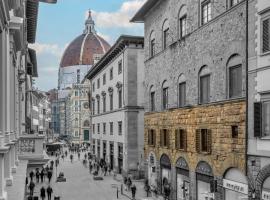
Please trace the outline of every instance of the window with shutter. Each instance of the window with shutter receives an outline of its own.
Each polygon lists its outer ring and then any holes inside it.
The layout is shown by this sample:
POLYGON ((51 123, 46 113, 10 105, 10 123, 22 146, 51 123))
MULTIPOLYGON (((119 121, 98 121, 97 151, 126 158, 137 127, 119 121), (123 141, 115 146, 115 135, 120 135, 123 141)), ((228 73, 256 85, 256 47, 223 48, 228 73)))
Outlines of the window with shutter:
POLYGON ((270 136, 270 101, 264 101, 262 104, 262 130, 263 136, 270 136))
POLYGON ((264 53, 270 51, 270 18, 263 20, 262 23, 262 52, 264 53))
POLYGON ((202 130, 198 129, 196 131, 196 150, 199 154, 201 150, 201 131, 202 130))
POLYGON ((183 146, 184 144, 183 149, 185 151, 187 151, 187 131, 185 130, 183 130, 183 146))
POLYGON ((201 140, 201 145, 200 143, 201 148, 201 150, 200 148, 201 152, 208 152, 208 130, 206 129, 201 129, 201 136, 200 134, 201 140))
POLYGON ((155 147, 156 143, 156 131, 154 131, 153 140, 153 144, 155 147))
POLYGON ((163 147, 164 141, 163 134, 163 130, 160 130, 160 146, 163 147))
POLYGON ((212 132, 209 128, 207 131, 207 153, 209 153, 210 154, 212 150, 212 132))
POLYGON ((262 122, 261 121, 262 116, 261 112, 262 114, 262 109, 261 102, 255 102, 254 105, 254 137, 261 137, 262 133, 261 135, 262 132, 261 127, 262 122))
POLYGON ((150 145, 150 138, 151 130, 148 130, 148 145, 150 145))

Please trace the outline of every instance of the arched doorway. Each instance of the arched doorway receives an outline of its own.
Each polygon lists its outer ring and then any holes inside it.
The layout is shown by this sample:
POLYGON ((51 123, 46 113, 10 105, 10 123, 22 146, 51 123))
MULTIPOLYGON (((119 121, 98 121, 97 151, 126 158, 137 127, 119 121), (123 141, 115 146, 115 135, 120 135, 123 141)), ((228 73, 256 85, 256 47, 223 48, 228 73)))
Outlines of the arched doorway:
POLYGON ((163 185, 166 183, 171 183, 171 162, 169 157, 167 156, 169 155, 163 154, 160 159, 160 163, 161 175, 161 182, 162 194, 163 192, 163 185))
POLYGON ((155 188, 157 185, 157 180, 156 165, 156 158, 155 154, 151 152, 149 155, 148 160, 148 175, 149 185, 152 187, 150 188, 155 188))
POLYGON ((208 163, 204 161, 200 161, 197 166, 196 169, 196 174, 197 192, 197 200, 202 200, 211 199, 211 195, 210 184, 214 181, 214 177, 213 172, 211 167, 208 163))
POLYGON ((177 200, 189 200, 190 198, 190 183, 189 172, 189 168, 188 164, 184 158, 180 157, 177 161, 175 166, 176 170, 176 177, 177 195, 177 200))
POLYGON ((225 200, 229 200, 234 199, 238 200, 239 199, 248 199, 248 182, 246 177, 239 169, 235 168, 231 168, 225 173, 223 181, 223 185, 225 196, 225 200))
POLYGON ((269 200, 270 198, 270 175, 268 178, 267 177, 263 183, 262 188, 262 200, 269 200))

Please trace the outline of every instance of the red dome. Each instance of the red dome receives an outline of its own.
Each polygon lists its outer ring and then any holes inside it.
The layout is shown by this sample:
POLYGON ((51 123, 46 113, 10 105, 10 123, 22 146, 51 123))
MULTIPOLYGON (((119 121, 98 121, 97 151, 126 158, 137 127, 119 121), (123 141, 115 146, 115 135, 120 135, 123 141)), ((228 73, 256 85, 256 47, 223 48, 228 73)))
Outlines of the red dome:
POLYGON ((102 38, 96 34, 94 21, 92 20, 91 11, 89 11, 89 15, 88 18, 85 23, 85 29, 83 34, 79 36, 74 40, 70 44, 65 51, 61 61, 60 66, 61 68, 70 66, 81 65, 93 65, 94 63, 94 55, 97 54, 104 54, 110 49, 110 45, 102 38))
POLYGON ((104 54, 110 49, 110 45, 102 38, 94 33, 89 33, 91 34, 83 34, 78 37, 74 40, 70 44, 65 51, 60 64, 60 67, 64 67, 78 65, 93 65, 94 63, 94 54, 104 54))

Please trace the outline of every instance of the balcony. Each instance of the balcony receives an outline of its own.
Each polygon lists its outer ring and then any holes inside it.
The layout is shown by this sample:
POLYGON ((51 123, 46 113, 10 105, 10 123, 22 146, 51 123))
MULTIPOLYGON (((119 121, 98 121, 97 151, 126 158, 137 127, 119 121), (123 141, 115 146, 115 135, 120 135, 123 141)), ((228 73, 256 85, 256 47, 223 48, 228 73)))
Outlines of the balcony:
POLYGON ((31 134, 28 134, 20 136, 19 140, 18 151, 18 158, 21 160, 28 160, 29 162, 29 164, 38 165, 43 165, 48 162, 49 159, 47 155, 44 150, 43 144, 45 140, 45 136, 43 135, 31 134))

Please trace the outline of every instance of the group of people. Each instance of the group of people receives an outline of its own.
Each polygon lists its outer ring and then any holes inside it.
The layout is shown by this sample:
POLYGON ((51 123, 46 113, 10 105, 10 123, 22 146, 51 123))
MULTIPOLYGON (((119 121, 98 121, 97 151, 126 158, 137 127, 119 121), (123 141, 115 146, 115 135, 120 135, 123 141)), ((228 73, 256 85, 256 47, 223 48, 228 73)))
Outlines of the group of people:
POLYGON ((30 198, 32 198, 34 194, 34 190, 36 185, 37 184, 41 183, 41 184, 46 181, 46 176, 49 184, 45 190, 44 186, 43 185, 40 191, 40 193, 41 199, 44 200, 46 196, 46 191, 47 193, 48 200, 51 200, 51 195, 53 192, 53 190, 50 185, 51 179, 52 178, 53 162, 51 162, 49 168, 49 165, 46 165, 46 167, 42 167, 42 169, 36 168, 34 172, 34 170, 30 170, 29 177, 26 177, 26 181, 25 183, 27 188, 28 186, 30 193, 30 198), (35 180, 36 184, 34 182, 34 178, 35 176, 35 180), (30 182, 29 183, 29 179, 30 177, 30 182))

